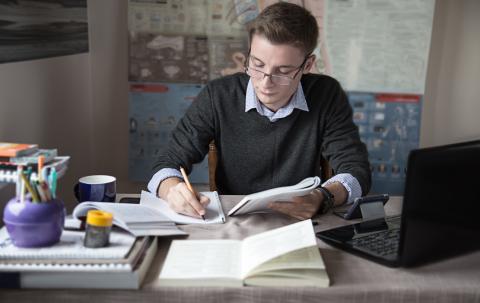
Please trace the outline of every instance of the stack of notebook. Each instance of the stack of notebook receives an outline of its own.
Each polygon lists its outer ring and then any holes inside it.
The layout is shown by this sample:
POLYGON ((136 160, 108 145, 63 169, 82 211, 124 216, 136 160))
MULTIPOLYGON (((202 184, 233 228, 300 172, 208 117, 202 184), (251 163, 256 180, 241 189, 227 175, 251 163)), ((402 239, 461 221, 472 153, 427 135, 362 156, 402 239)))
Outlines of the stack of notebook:
POLYGON ((0 288, 89 288, 112 289, 139 289, 156 252, 157 248, 157 238, 149 236, 136 238, 130 234, 118 231, 112 231, 109 247, 100 248, 89 248, 83 247, 83 240, 84 232, 64 230, 60 242, 51 247, 39 248, 16 248, 11 241, 5 228, 1 228, 0 233, 0 288))

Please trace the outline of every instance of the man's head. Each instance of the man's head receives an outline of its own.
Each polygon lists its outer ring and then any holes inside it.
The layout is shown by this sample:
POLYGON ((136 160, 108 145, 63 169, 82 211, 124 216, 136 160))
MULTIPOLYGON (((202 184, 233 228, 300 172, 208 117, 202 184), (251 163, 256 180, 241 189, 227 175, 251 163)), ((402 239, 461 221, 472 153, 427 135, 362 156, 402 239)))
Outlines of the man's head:
POLYGON ((247 61, 247 72, 251 77, 255 90, 256 95, 263 104, 274 111, 286 105, 297 88, 302 74, 308 72, 313 64, 315 59, 312 53, 316 46, 318 37, 318 27, 315 19, 310 12, 299 6, 288 3, 280 2, 266 8, 249 26, 250 52, 247 61))
POLYGON ((273 44, 286 44, 297 47, 304 51, 305 55, 311 54, 316 47, 319 34, 318 26, 316 20, 309 11, 297 5, 285 2, 280 2, 267 7, 249 24, 248 28, 250 44, 254 35, 260 35, 264 37, 273 44))

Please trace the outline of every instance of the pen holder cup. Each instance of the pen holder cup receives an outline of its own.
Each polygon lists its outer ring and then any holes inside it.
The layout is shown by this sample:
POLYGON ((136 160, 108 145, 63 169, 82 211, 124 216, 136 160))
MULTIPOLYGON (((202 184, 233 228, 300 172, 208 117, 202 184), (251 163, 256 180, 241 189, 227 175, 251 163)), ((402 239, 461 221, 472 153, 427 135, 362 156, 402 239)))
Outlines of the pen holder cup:
POLYGON ((9 201, 5 207, 3 217, 4 222, 8 233, 13 244, 18 247, 42 247, 51 246, 58 242, 62 234, 66 212, 63 201, 59 199, 55 199, 45 202, 41 202, 35 203, 28 197, 21 203, 18 198, 14 198, 9 201))

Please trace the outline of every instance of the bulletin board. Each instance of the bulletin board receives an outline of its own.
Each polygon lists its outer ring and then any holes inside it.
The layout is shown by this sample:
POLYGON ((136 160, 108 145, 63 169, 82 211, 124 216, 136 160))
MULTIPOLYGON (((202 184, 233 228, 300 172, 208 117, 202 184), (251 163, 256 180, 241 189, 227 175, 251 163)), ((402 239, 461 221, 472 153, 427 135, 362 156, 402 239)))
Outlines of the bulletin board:
MULTIPOLYGON (((373 186, 371 192, 395 194, 403 194, 407 154, 412 149, 418 147, 422 107, 434 10, 435 0, 411 0, 405 1, 389 0, 375 1, 353 0, 303 0, 290 2, 298 4, 310 10, 316 19, 320 30, 318 47, 314 51, 317 59, 312 72, 331 75, 339 81, 347 93, 354 112, 354 121, 358 125, 362 141, 368 146, 372 172, 373 186)), ((257 16, 260 11, 278 0, 129 0, 129 31, 130 131, 129 178, 138 181, 148 181, 156 154, 166 147, 169 134, 203 85, 212 79, 242 71, 248 48, 246 24, 257 16)), ((206 160, 194 167, 192 182, 208 183, 208 172, 206 160)))

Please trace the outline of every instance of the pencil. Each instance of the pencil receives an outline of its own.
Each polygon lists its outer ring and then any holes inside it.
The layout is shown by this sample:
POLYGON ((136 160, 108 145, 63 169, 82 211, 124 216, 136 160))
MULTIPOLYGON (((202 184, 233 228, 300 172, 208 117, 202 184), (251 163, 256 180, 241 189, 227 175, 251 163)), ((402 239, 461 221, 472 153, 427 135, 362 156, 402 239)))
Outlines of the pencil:
MULTIPOLYGON (((188 189, 189 189, 191 193, 193 193, 198 199, 198 197, 195 191, 191 185, 191 183, 190 183, 187 175, 183 167, 180 167, 180 170, 186 184, 188 189)), ((201 215, 202 219, 205 220, 205 219, 204 215, 201 215)))
POLYGON ((21 178, 22 178, 25 185, 25 186, 30 193, 33 200, 33 202, 40 202, 40 201, 36 192, 32 187, 29 181, 26 176, 22 173, 21 174, 21 178))
POLYGON ((37 166, 38 165, 37 171, 38 181, 43 181, 42 170, 44 165, 45 159, 46 158, 42 155, 40 156, 38 156, 37 166))

